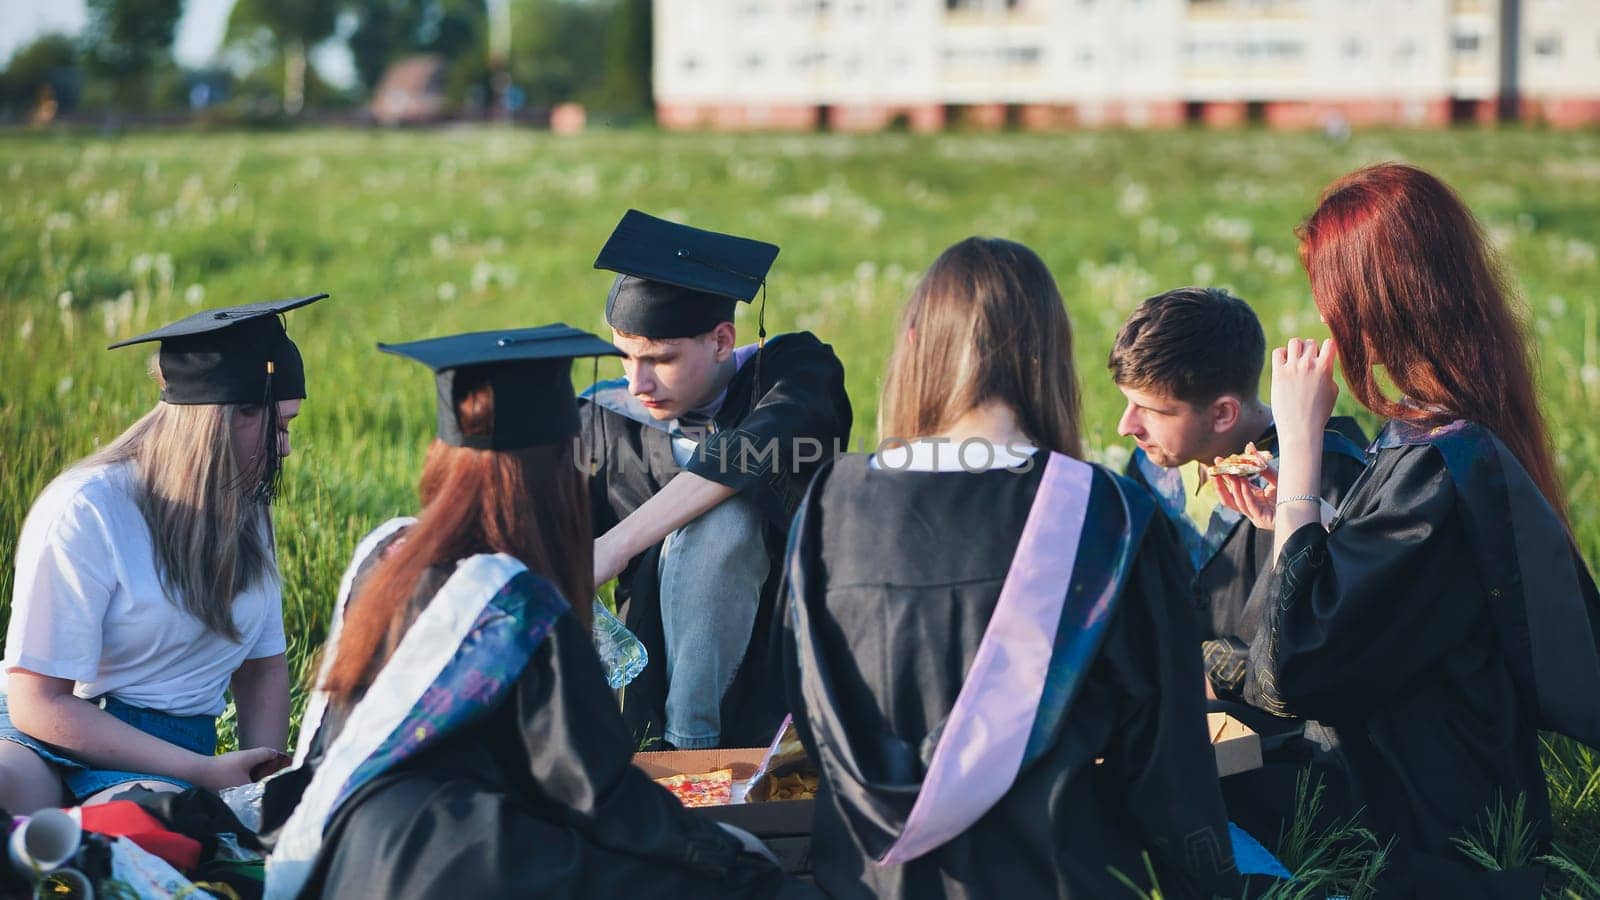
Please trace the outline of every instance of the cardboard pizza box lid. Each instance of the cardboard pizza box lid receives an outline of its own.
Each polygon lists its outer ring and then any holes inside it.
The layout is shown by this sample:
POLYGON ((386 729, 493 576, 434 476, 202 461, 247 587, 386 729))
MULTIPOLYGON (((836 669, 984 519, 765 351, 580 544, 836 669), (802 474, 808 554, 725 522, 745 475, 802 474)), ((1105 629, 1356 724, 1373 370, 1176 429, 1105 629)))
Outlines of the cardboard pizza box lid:
POLYGON ((1216 758, 1219 778, 1261 768, 1263 764, 1260 736, 1239 720, 1225 713, 1213 712, 1207 714, 1208 726, 1216 758))

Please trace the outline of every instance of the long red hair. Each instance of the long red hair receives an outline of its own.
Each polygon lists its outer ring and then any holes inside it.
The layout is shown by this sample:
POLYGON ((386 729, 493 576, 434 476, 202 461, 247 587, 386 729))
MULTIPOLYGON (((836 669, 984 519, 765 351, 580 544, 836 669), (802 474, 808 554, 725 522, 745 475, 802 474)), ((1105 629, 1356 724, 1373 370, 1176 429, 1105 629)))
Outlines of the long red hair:
MULTIPOLYGON (((590 622, 593 587, 592 538, 584 472, 572 461, 572 441, 511 451, 501 451, 455 447, 435 440, 428 451, 419 483, 423 508, 416 522, 378 564, 349 603, 335 663, 323 685, 335 700, 348 699, 368 686, 411 623, 410 601, 422 576, 433 566, 449 564, 480 553, 508 553, 560 588, 580 622, 590 622)), ((491 433, 495 398, 487 382, 458 376, 454 388, 462 433, 484 435, 491 433)))
POLYGON ((1489 428, 1509 447, 1565 522, 1567 515, 1548 430, 1538 404, 1529 336, 1512 291, 1475 218, 1454 191, 1435 176, 1410 165, 1385 163, 1360 169, 1332 183, 1299 233, 1314 300, 1337 342, 1342 369, 1352 394, 1367 408, 1384 417, 1434 424, 1460 417, 1489 428), (1380 364, 1405 400, 1386 397, 1373 368, 1380 364))

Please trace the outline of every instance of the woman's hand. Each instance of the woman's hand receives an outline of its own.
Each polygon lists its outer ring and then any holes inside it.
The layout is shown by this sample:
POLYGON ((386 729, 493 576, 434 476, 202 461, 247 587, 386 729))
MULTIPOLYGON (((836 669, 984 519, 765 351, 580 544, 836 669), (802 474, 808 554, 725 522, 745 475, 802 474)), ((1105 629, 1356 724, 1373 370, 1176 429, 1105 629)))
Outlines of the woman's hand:
POLYGON ((1274 350, 1272 356, 1271 402, 1280 444, 1286 448, 1300 449, 1320 445, 1320 436, 1331 416, 1338 393, 1333 377, 1336 349, 1331 338, 1318 344, 1315 340, 1293 338, 1284 347, 1274 350))
POLYGON ((274 762, 284 755, 281 751, 265 747, 258 747, 204 758, 196 774, 195 783, 214 792, 249 783, 253 780, 252 770, 265 764, 274 762))
POLYGON ((1275 468, 1264 468, 1259 477, 1265 482, 1264 487, 1257 487, 1252 477, 1220 474, 1215 476, 1218 495, 1223 505, 1243 515, 1258 529, 1271 531, 1274 527, 1278 476, 1275 468))

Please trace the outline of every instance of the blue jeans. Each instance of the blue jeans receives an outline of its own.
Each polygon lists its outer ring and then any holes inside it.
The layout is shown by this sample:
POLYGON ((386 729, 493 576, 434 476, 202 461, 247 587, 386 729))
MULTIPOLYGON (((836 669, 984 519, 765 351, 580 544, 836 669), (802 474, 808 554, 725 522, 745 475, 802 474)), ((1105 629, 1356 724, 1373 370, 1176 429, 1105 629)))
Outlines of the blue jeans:
POLYGON ((753 502, 737 494, 666 536, 657 564, 668 684, 664 738, 680 749, 704 749, 719 746, 721 702, 743 659, 749 645, 763 585, 770 569, 764 538, 765 520, 753 502))
MULTIPOLYGON (((158 781, 172 784, 184 790, 194 785, 170 776, 95 768, 20 731, 11 722, 6 695, 0 692, 0 739, 25 746, 32 750, 62 779, 71 803, 77 804, 106 789, 122 784, 140 781, 158 781)), ((216 717, 203 715, 176 716, 127 704, 112 697, 104 697, 98 702, 106 712, 141 731, 204 756, 214 754, 217 742, 216 717)))

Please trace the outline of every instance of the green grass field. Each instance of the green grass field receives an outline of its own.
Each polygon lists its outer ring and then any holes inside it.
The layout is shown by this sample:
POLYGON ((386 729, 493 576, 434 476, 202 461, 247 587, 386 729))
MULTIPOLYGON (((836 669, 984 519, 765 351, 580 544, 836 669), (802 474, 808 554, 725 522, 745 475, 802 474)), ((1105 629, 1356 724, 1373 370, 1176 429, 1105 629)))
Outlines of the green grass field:
MULTIPOLYGON (((707 227, 763 237, 783 246, 769 283, 769 330, 813 329, 844 359, 861 442, 875 439, 876 392, 900 305, 921 269, 944 247, 972 233, 1010 237, 1034 247, 1053 268, 1072 316, 1090 449, 1111 463, 1125 458, 1114 430, 1121 399, 1103 372, 1106 350, 1119 322, 1143 296, 1185 283, 1226 285, 1257 307, 1271 341, 1322 334, 1291 234, 1329 180, 1362 163, 1401 158, 1432 168, 1462 191, 1505 256, 1537 334, 1542 381, 1581 546, 1590 560, 1600 559, 1600 303, 1595 294, 1600 223, 1600 135, 1527 132, 1373 133, 1336 146, 1315 135, 1209 132, 914 136, 678 136, 647 132, 595 133, 568 139, 523 132, 477 130, 419 133, 168 134, 111 139, 0 135, 0 557, 0 621, 9 607, 16 536, 31 499, 61 468, 115 436, 156 400, 143 348, 106 352, 104 344, 209 306, 327 291, 334 299, 291 315, 289 328, 307 358, 309 390, 276 516, 292 659, 298 670, 321 641, 340 572, 359 537, 380 520, 413 509, 415 477, 433 426, 433 387, 423 368, 377 353, 373 342, 558 320, 599 331, 609 275, 590 268, 597 249, 629 206, 707 227)), ((1552 784, 1566 839, 1586 866, 1600 847, 1600 760, 1564 744, 1551 751, 1552 784)), ((741 337, 754 339, 755 316, 741 311, 741 337)), ((621 374, 609 360, 601 377, 621 374)))

